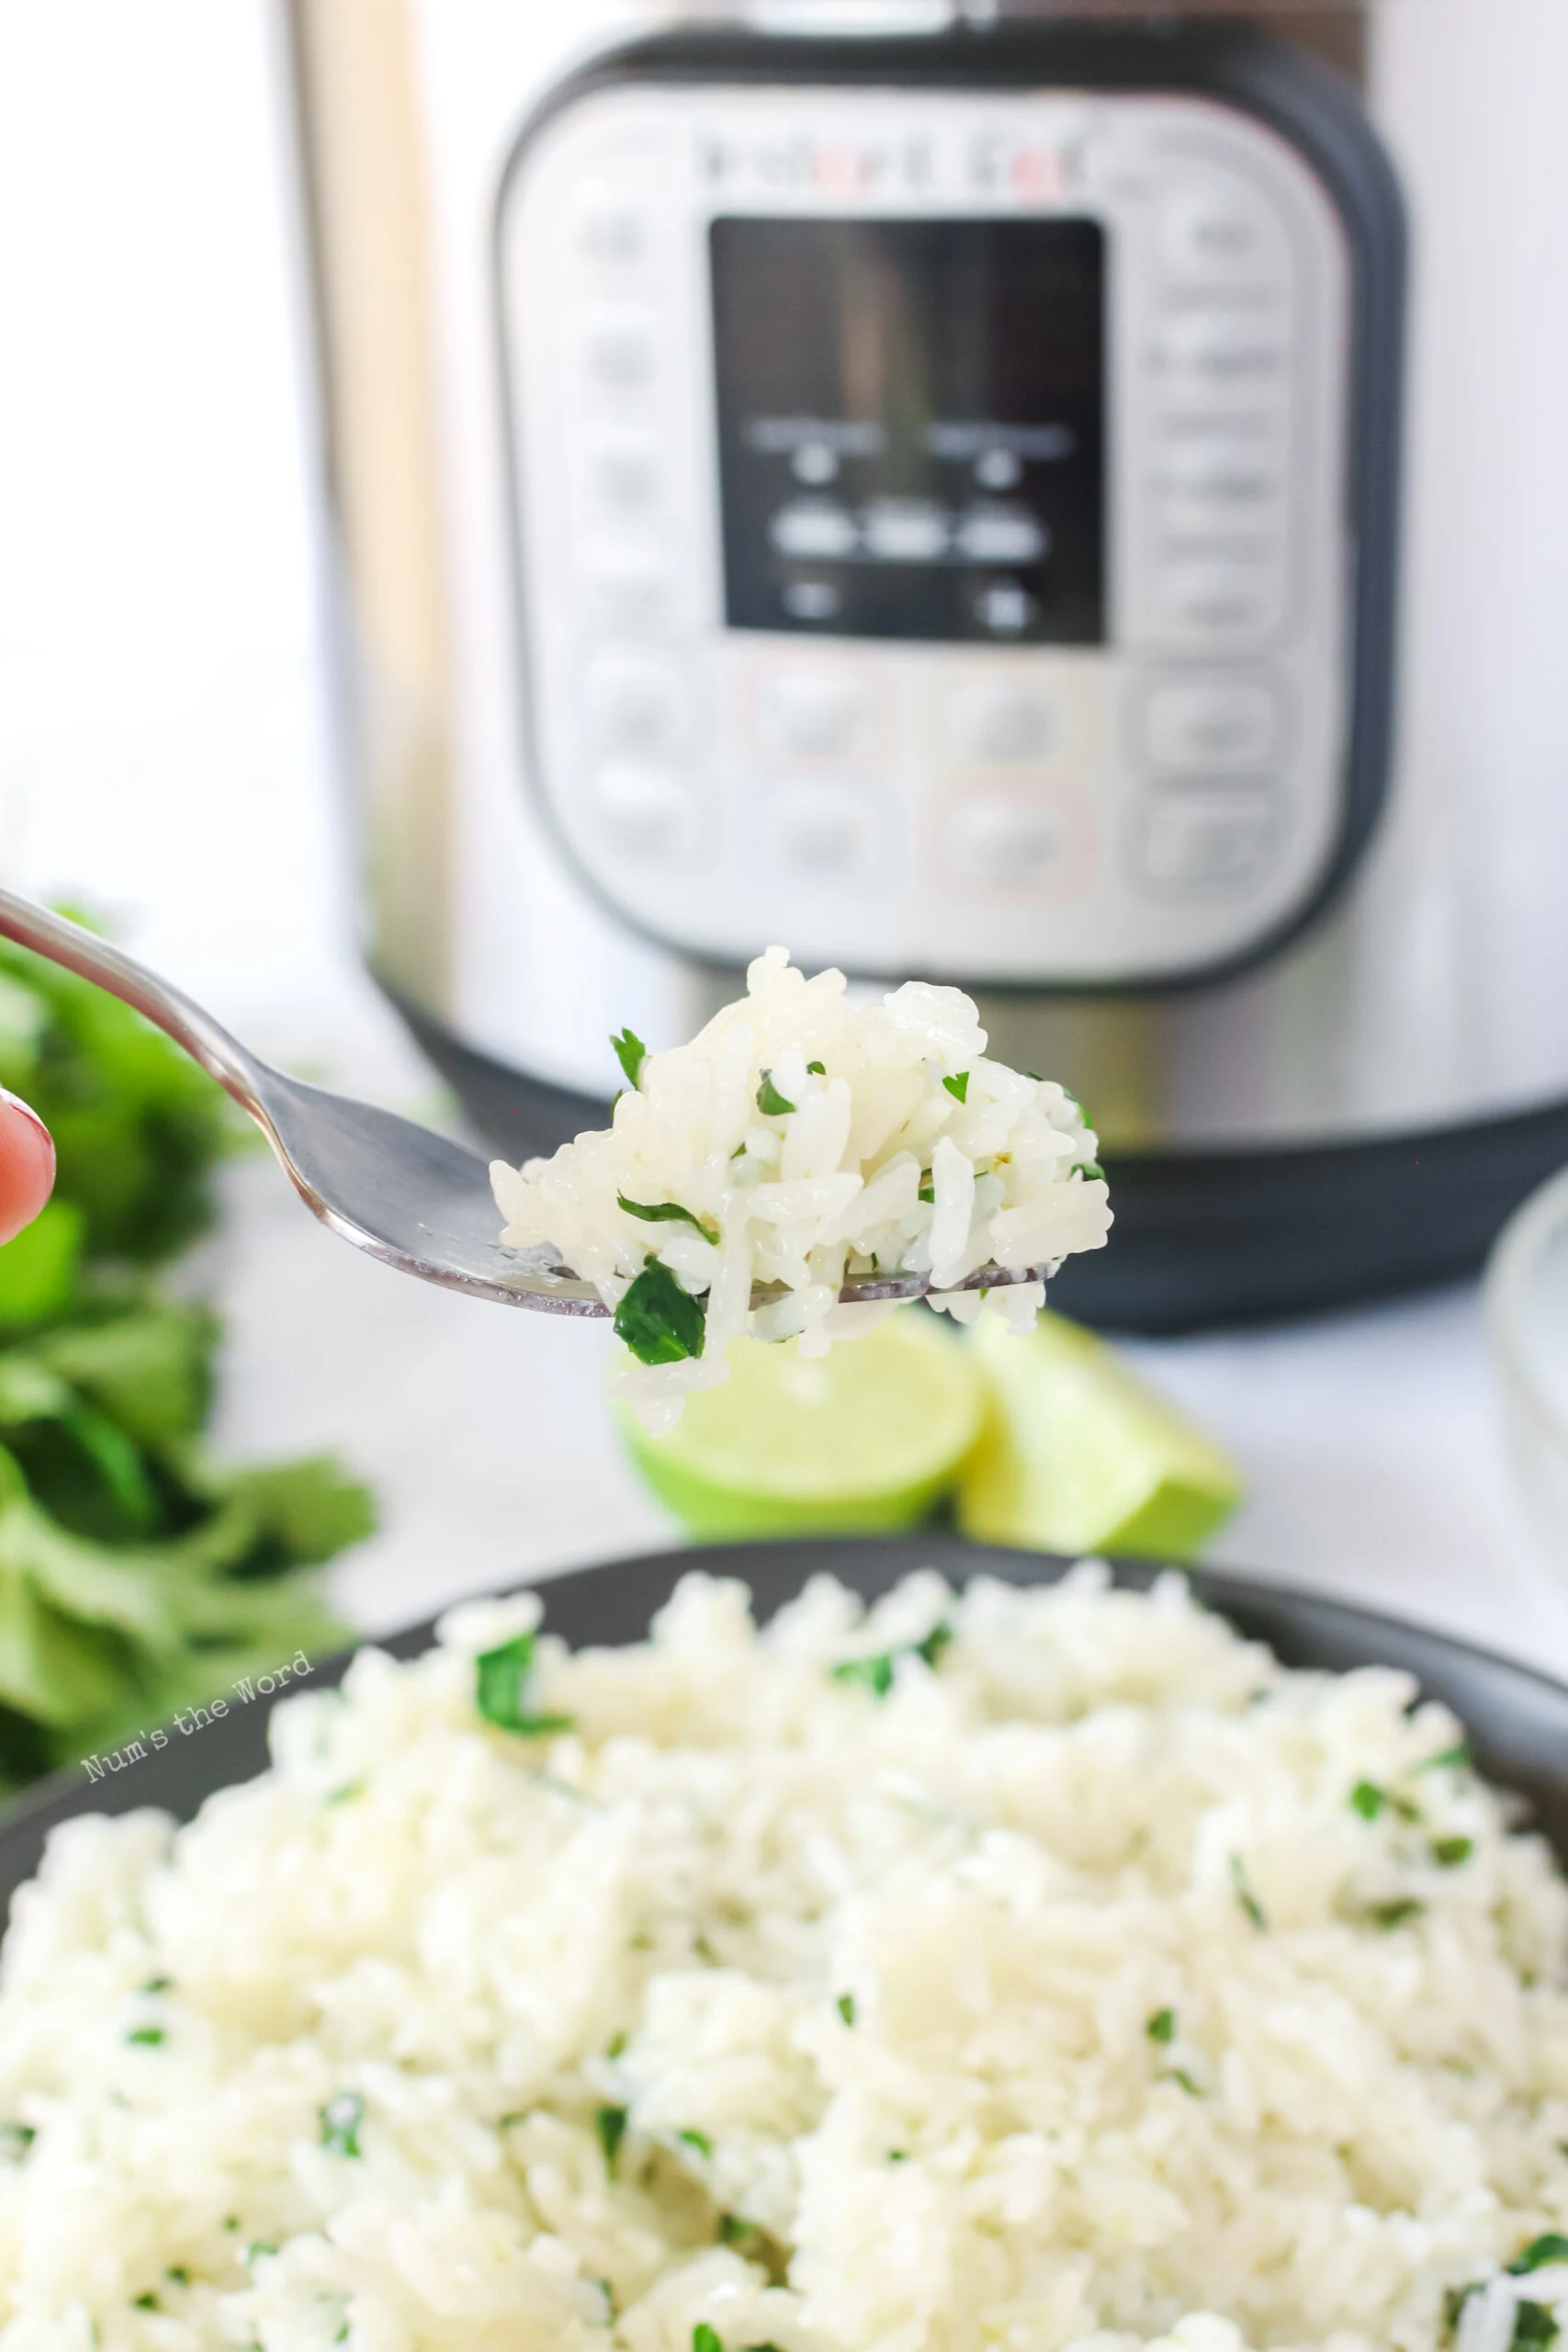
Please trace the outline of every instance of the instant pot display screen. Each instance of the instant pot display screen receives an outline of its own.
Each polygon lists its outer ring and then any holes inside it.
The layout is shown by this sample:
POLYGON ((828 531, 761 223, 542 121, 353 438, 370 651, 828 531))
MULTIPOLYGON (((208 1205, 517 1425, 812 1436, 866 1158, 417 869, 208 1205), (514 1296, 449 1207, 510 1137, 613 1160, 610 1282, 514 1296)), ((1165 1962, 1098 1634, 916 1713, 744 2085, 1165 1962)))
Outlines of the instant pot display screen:
POLYGON ((1099 223, 1082 220, 863 220, 723 218, 710 226, 728 623, 734 628, 898 639, 1096 643, 1103 637, 1104 238, 1099 223))

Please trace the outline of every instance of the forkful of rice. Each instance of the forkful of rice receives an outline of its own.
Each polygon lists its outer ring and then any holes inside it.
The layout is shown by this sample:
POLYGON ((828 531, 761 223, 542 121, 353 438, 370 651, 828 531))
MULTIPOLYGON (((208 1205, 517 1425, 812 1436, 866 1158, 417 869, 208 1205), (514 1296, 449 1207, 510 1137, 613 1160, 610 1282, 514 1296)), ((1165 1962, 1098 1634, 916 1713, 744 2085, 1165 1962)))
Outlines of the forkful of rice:
POLYGON ((457 1143, 384 1110, 304 1083, 262 1062, 197 1003, 109 942, 25 898, 0 890, 0 933, 121 997, 187 1050, 260 1125, 302 1200, 334 1233, 399 1270, 474 1296, 558 1314, 610 1317, 634 1360, 617 1385, 652 1429, 671 1426, 688 1394, 728 1377, 727 1346, 739 1336, 796 1340, 807 1355, 867 1330, 896 1304, 919 1297, 965 1321, 988 1306, 1027 1330, 1043 1300, 1043 1285, 1067 1254, 1103 1245, 1111 1220, 1095 1140, 1077 1102, 1055 1082, 990 1061, 975 1004, 956 988, 910 981, 872 1002, 854 1003, 836 969, 807 978, 773 946, 749 967, 746 996, 722 1008, 691 1043, 651 1053, 628 1029, 612 1041, 626 1080, 605 1130, 581 1134, 549 1158, 489 1166, 457 1143))

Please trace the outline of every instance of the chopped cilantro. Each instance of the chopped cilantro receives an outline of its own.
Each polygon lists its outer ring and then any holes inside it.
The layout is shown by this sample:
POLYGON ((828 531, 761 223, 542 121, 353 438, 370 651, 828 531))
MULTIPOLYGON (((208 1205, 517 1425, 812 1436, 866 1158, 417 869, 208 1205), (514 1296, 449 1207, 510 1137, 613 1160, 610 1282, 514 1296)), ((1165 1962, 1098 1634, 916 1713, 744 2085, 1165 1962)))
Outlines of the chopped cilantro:
POLYGON ((710 1241, 717 1239, 715 1231, 682 1204, 672 1202, 647 1204, 634 1202, 623 1193, 617 1193, 617 1204, 623 1212, 643 1221, 652 1223, 677 1221, 690 1225, 710 1241))
POLYGON ((168 1991, 172 1987, 174 1980, 166 1975, 155 1975, 148 1980, 141 1988, 141 1992, 146 1995, 156 1995, 168 1991))
POLYGON ((944 1621, 939 1621, 920 1642, 913 1645, 913 1654, 919 1657, 931 1668, 934 1669, 942 1654, 953 1639, 952 1629, 944 1621))
POLYGON ((149 2025, 133 2029, 125 2037, 129 2044, 145 2046, 156 2046, 163 2043, 165 2039, 164 2030, 161 2027, 149 2025))
POLYGON ((720 2242, 744 2253, 749 2247, 756 2255, 762 2233, 758 2224, 737 2215, 724 2213, 719 2216, 717 2234, 720 2242))
POLYGON ((367 1782, 362 1780, 356 1780, 343 1784, 327 1792, 322 1802, 328 1805, 334 1805, 355 1800, 365 1792, 367 1782))
POLYGON ((715 2329, 707 2322, 697 2322, 692 2330, 692 2352, 723 2352, 722 2341, 715 2329))
POLYGON ((894 1662, 892 1653, 885 1653, 840 1661, 830 1669, 834 1680, 864 1687, 879 1698, 886 1696, 892 1689, 894 1678, 894 1662))
POLYGON ((908 2160, 908 2152, 901 2150, 892 2150, 887 2152, 887 2163, 892 2164, 900 2164, 908 2160))
POLYGON ((596 2130, 608 2171, 614 2176, 616 2169, 618 2153, 627 2127, 628 2110, 623 2107, 605 2105, 597 2108, 594 2120, 596 2130))
POLYGON ((1075 1171, 1089 1181, 1103 1181, 1104 1173, 1102 1167, 1097 1161, 1088 1160, 1076 1164, 1075 1171))
POLYGON ((1268 1926, 1265 1913, 1249 1885, 1241 1856, 1233 1852, 1229 1859, 1230 1873, 1236 1900, 1256 1930, 1264 1931, 1268 1926))
POLYGON ((365 2110, 365 2101, 358 2092, 344 2091, 335 2095, 319 2110, 321 2144, 333 2153, 346 2157, 356 2158, 362 2155, 358 2134, 365 2110))
POLYGON ((1551 2312, 1539 2302, 1522 2299, 1516 2307, 1513 2333, 1510 2340, 1509 2352, 1540 2352, 1540 2348, 1551 2345, 1560 2334, 1559 2325, 1551 2312))
POLYGON ((1433 1860, 1439 1868, 1448 1869, 1459 1867, 1469 1860, 1473 1850, 1473 1839, 1465 1836, 1455 1836, 1433 1839, 1430 1849, 1433 1860))
POLYGON ((1173 2081, 1190 2096, 1201 2099, 1204 2095, 1201 2087, 1189 2072, 1180 2068, 1172 2068, 1161 2079, 1173 2081))
POLYGON ((792 1114, 797 1107, 783 1096, 773 1084, 771 1070, 764 1070, 756 1095, 758 1109, 766 1116, 780 1116, 792 1114))
POLYGON ((627 2034, 624 2031, 617 2031, 606 2046, 606 2056, 612 2059, 618 2058, 627 2047, 627 2034))
POLYGON ((276 2256, 278 2248, 269 2242, 254 2241, 248 2245, 243 2258, 248 2265, 260 2257, 276 2256))
POLYGON ((20 2162, 30 2147, 37 2135, 35 2128, 19 2121, 7 2121, 0 2124, 0 2151, 12 2161, 20 2162))
POLYGON ((967 1088, 970 1073, 966 1070, 954 1076, 944 1076, 942 1082, 944 1089, 961 1104, 965 1103, 967 1088))
POLYGON ((1041 1074, 1032 1071, 1027 1071, 1023 1073, 1033 1081, 1039 1083, 1044 1082, 1041 1074))
POLYGON ((1359 1781, 1351 1791, 1348 1802, 1352 1809, 1366 1820, 1372 1820, 1381 1813, 1386 1802, 1386 1792, 1379 1786, 1366 1779, 1359 1781))
POLYGON ((897 1659, 901 1657, 918 1657, 934 1671, 942 1654, 953 1638, 952 1628, 941 1620, 919 1642, 906 1645, 898 1650, 840 1661, 831 1668, 832 1679, 865 1687, 879 1698, 886 1696, 893 1687, 897 1659))
POLYGON ((636 1089, 638 1084, 640 1070, 647 1055, 647 1048, 628 1025, 620 1035, 611 1035, 610 1043, 630 1087, 636 1089))
POLYGON ((1467 1742, 1461 1741, 1426 1759, 1414 1769, 1422 1772, 1442 1769, 1469 1770, 1472 1762, 1471 1752, 1467 1742))
POLYGON ((623 1296, 614 1317, 614 1329, 639 1362, 649 1366, 702 1356, 705 1343, 706 1300, 688 1294, 667 1267, 651 1254, 623 1296))
POLYGON ((1506 2267, 1508 2274, 1516 2276, 1527 2275, 1542 2267, 1568 2261, 1568 2237, 1559 2233, 1547 2233, 1534 2239, 1506 2267))
POLYGON ((846 1993, 838 1996, 835 2006, 844 2025, 848 2028, 852 2028, 855 2022, 856 2009, 853 1993, 846 1993))
POLYGON ((807 1066, 808 1074, 826 1075, 826 1066, 821 1060, 811 1060, 807 1066))
POLYGON ((1148 2039, 1157 2044, 1168 2046, 1174 2038, 1176 2028, 1176 2017, 1173 2007, 1164 2007, 1152 2014, 1146 2021, 1145 2032, 1148 2039))
POLYGON ((132 2307, 136 2309, 155 2312, 161 2308, 155 2292, 147 2290, 132 2299, 132 2307))
POLYGON ((503 1644, 475 1657, 475 1704, 479 1716, 496 1727, 526 1737, 536 1737, 570 1728, 570 1717, 530 1713, 525 1705, 525 1694, 532 1666, 536 1636, 531 1633, 522 1633, 503 1644))
POLYGON ((934 1204, 935 1198, 934 1184, 928 1182, 919 1188, 918 1193, 918 1200, 929 1204, 934 1204))
POLYGON ((1382 1930, 1393 1930, 1406 1923, 1423 1912, 1426 1906, 1420 1900, 1408 1896, 1390 1900, 1369 1906, 1367 1917, 1382 1930))
POLYGON ((696 2129, 688 2127, 677 2132, 678 2140, 689 2146, 705 2160, 711 2160, 713 2154, 713 2143, 707 2134, 696 2129))
POLYGON ((188 2270, 184 2265, 173 2265, 166 2268, 165 2275, 171 2281, 181 2286, 188 2286, 190 2275, 188 2270))

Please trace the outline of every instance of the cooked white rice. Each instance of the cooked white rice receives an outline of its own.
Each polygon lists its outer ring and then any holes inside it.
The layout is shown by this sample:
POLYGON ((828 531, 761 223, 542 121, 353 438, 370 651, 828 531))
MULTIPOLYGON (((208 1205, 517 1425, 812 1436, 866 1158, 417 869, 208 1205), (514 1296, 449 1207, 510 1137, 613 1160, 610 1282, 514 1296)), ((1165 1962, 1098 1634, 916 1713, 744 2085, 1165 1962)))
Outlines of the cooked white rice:
MULTIPOLYGON (((1066 1254, 1103 1245, 1111 1217, 1081 1106, 1059 1086, 989 1061, 975 1003, 955 988, 909 982, 866 1007, 850 1003, 842 973, 828 969, 809 980, 774 946, 748 968, 748 997, 721 1010, 689 1046, 645 1056, 605 1132, 584 1133, 547 1159, 491 1169, 507 1247, 555 1250, 615 1309, 652 1259, 706 1306, 700 1357, 633 1366, 617 1385, 657 1432, 674 1422, 685 1394, 727 1379, 726 1346, 747 1328, 753 1283, 785 1285, 785 1295, 749 1317, 753 1336, 773 1340, 798 1334, 807 1355, 874 1327, 885 1305, 838 1302, 846 1277, 919 1273, 963 1320, 980 1311, 981 1296, 957 1287, 984 1266, 1052 1272, 1066 1254), (646 1210, 675 1204, 694 1221, 649 1221, 620 1205, 625 1199, 646 1210)), ((1030 1329, 1044 1294, 1039 1281, 992 1290, 989 1302, 1019 1329, 1030 1329)))
POLYGON ((460 1608, 415 1665, 362 1653, 342 1696, 301 1694, 276 1713, 271 1771, 213 1800, 187 1829, 150 1812, 58 1829, 39 1881, 18 1898, 0 1987, 0 2346, 9 2352, 260 2345, 268 2352, 676 2352, 767 2344, 785 2352, 1131 2352, 1139 2346, 1427 2351, 1444 2339, 1444 2292, 1482 2281, 1459 2321, 1462 2352, 1506 2352, 1521 2299, 1568 2323, 1568 2268, 1502 2268, 1568 2217, 1568 1896, 1544 1849, 1450 1751, 1461 1728, 1395 1672, 1287 1673, 1167 1580, 1145 1600, 1088 1570, 1055 1591, 914 1578, 872 1613, 823 1580, 758 1637, 739 1585, 689 1577, 645 1646, 570 1656, 540 1639, 526 1703, 575 1719, 570 1732, 526 1738, 479 1720, 473 1657, 536 1623, 534 1598, 460 1608))

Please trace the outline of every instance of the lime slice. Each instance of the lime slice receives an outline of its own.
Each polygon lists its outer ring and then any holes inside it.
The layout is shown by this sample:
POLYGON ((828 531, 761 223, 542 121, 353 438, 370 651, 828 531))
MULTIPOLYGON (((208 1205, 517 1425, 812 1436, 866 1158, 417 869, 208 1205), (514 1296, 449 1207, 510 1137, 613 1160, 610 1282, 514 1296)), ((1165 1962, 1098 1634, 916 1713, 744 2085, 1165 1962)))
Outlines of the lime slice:
POLYGON ((978 1431, 984 1408, 984 1383, 974 1357, 923 1313, 899 1309, 863 1338, 835 1345, 824 1358, 801 1359, 794 1340, 770 1345, 741 1338, 729 1346, 730 1378, 724 1385, 689 1396, 681 1421, 666 1436, 652 1439, 629 1412, 616 1411, 629 1451, 656 1495, 697 1534, 711 1537, 898 1529, 918 1522, 949 1486, 978 1431))
POLYGON ((988 1377, 991 1399, 984 1434, 965 1465, 958 1494, 959 1524, 974 1539, 1079 1555, 1093 1550, 1187 1559, 1236 1503, 1242 1484, 1235 1467, 1206 1437, 1138 1379, 1105 1342, 1058 1315, 1046 1312, 1028 1337, 1016 1338, 989 1315, 972 1328, 971 1349, 988 1377))

